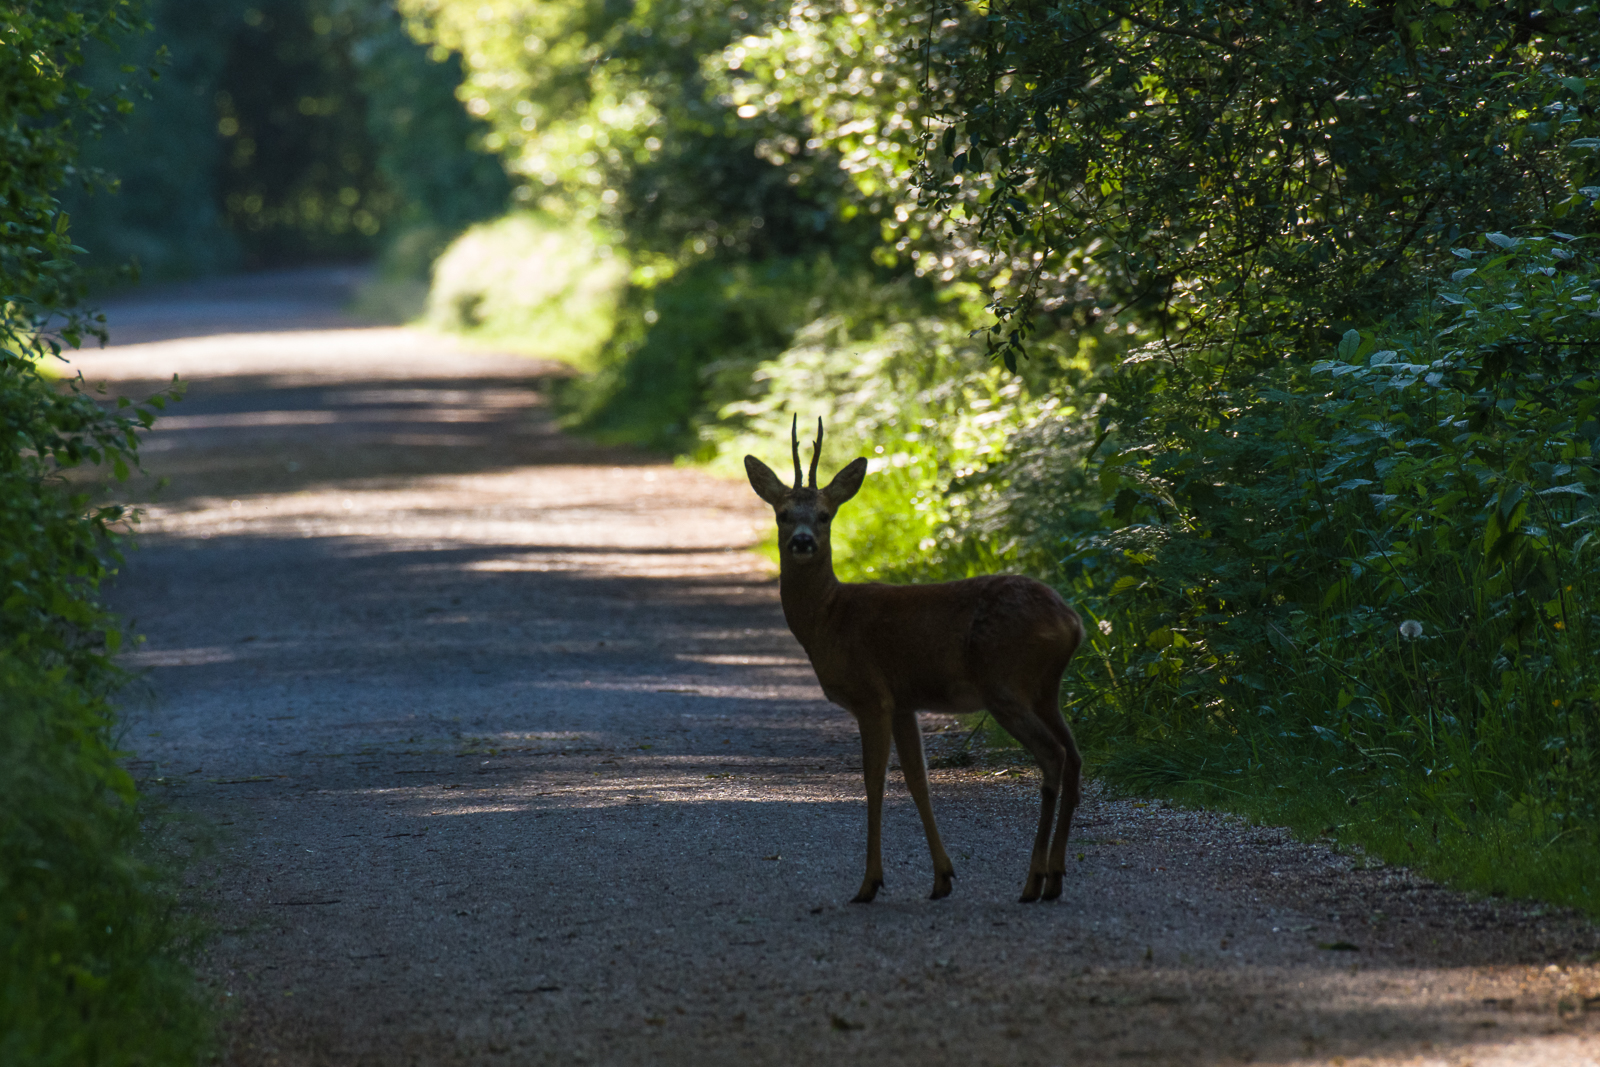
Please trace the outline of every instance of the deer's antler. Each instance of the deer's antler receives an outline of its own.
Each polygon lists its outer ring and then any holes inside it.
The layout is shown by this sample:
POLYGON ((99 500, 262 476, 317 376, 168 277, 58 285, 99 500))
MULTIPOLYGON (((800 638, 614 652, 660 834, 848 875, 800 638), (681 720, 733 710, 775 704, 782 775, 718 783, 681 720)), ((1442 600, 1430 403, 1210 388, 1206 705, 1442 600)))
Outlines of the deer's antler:
POLYGON ((792 442, 794 473, 795 477, 794 488, 798 489, 803 486, 801 462, 797 428, 798 422, 798 414, 793 417, 792 426, 792 442))
MULTIPOLYGON (((823 439, 823 423, 820 416, 818 422, 817 435, 814 445, 809 471, 809 487, 814 490, 817 486, 817 470, 823 439)), ((798 457, 797 459, 797 476, 798 474, 798 457)))

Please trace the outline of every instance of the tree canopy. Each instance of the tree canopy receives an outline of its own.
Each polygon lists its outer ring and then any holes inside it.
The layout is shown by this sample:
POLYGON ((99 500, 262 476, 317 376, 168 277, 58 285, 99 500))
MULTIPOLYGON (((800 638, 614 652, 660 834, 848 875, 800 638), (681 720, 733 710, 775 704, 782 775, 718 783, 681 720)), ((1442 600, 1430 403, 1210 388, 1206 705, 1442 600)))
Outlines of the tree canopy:
POLYGON ((930 51, 930 74, 945 92, 936 109, 943 126, 928 154, 924 183, 939 206, 974 221, 974 240, 1001 258, 1012 297, 1001 310, 1024 330, 1031 312, 1070 304, 1132 310, 1159 330, 1163 348, 1224 345, 1257 358, 1322 341, 1415 295, 1423 272, 1466 233, 1519 228, 1536 219, 1586 227, 1593 196, 1580 190, 1596 181, 1595 117, 1586 79, 1597 40, 1593 8, 1580 5, 1289 2, 1242 5, 1229 2, 1147 3, 1130 9, 1093 3, 994 3, 981 12, 957 7, 930 51))

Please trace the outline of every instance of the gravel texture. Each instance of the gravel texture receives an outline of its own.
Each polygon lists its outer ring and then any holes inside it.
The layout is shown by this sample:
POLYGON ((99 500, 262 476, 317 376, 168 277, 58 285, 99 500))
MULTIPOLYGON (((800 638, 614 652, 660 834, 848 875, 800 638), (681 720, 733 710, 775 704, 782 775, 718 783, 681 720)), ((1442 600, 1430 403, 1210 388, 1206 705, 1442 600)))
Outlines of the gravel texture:
MULTIPOLYGON (((1580 918, 1522 903, 1477 899, 1228 817, 1108 798, 1091 784, 1077 820, 1066 894, 1058 904, 1017 905, 1038 801, 1031 769, 992 762, 933 771, 934 805, 958 874, 953 898, 930 903, 931 869, 913 807, 892 770, 885 822, 886 888, 872 906, 848 906, 864 861, 865 811, 854 723, 826 702, 782 618, 771 568, 747 550, 771 517, 747 487, 561 435, 540 391, 554 368, 458 348, 416 331, 362 328, 338 315, 334 276, 305 273, 163 292, 112 307, 113 334, 142 341, 76 357, 87 379, 134 396, 181 372, 191 393, 149 438, 146 467, 167 478, 112 595, 148 639, 125 659, 144 673, 129 698, 125 745, 145 789, 167 799, 182 835, 211 841, 190 887, 218 930, 200 964, 227 1013, 224 1061, 236 1065, 565 1064, 1600 1064, 1600 936, 1580 918)), ((934 758, 960 741, 954 720, 924 716, 934 758)))

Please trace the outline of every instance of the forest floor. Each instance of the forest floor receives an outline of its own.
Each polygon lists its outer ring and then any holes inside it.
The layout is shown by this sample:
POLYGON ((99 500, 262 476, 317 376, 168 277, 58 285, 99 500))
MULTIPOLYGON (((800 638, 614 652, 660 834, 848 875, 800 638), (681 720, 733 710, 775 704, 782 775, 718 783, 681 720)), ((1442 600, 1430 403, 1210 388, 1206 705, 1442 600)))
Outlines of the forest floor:
MULTIPOLYGON (((1226 816, 1108 797, 1092 784, 1076 823, 1066 895, 1056 904, 1017 905, 1037 802, 1033 771, 995 756, 934 772, 934 803, 958 873, 953 897, 929 902, 932 874, 913 807, 893 772, 886 814, 886 889, 872 906, 847 905, 863 867, 865 815, 854 724, 823 699, 803 654, 785 628, 770 567, 748 549, 772 521, 748 487, 560 433, 542 387, 559 368, 464 350, 418 331, 365 327, 340 315, 349 276, 304 272, 153 291, 108 307, 116 346, 74 357, 87 379, 128 395, 147 394, 178 372, 190 392, 147 438, 146 469, 171 483, 127 488, 148 510, 112 598, 147 640, 124 658, 142 677, 128 696, 124 743, 144 790, 164 802, 170 841, 200 841, 189 890, 214 932, 198 967, 224 1009, 223 1061, 233 1065, 578 1064, 1600 1064, 1600 933, 1575 916, 1523 902, 1478 898, 1226 816)), ((953 719, 924 720, 936 759, 960 737, 953 719)), ((774 441, 767 462, 782 466, 788 442, 774 441)))

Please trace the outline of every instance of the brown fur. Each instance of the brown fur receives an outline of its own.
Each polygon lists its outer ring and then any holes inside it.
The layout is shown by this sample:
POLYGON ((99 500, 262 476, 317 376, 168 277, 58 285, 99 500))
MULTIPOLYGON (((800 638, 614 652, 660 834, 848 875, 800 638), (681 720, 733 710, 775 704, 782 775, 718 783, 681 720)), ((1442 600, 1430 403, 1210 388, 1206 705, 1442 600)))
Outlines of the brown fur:
POLYGON ((850 712, 860 726, 868 804, 868 868, 855 902, 871 902, 882 883, 881 842, 882 795, 892 741, 923 823, 935 870, 934 899, 949 894, 954 871, 941 843, 929 801, 926 769, 916 712, 988 712, 1034 756, 1043 774, 1040 818, 1022 902, 1060 896, 1071 817, 1081 797, 1081 757, 1059 707, 1059 683, 1083 636, 1081 621, 1052 588, 1024 576, 998 575, 923 586, 840 583, 833 571, 829 533, 833 513, 858 491, 866 472, 866 460, 858 457, 820 491, 815 486, 816 455, 821 445, 821 424, 809 488, 799 485, 798 442, 795 446, 796 487, 787 487, 760 461, 747 455, 745 464, 753 489, 775 509, 779 526, 782 602, 787 624, 807 652, 826 697, 850 712))

